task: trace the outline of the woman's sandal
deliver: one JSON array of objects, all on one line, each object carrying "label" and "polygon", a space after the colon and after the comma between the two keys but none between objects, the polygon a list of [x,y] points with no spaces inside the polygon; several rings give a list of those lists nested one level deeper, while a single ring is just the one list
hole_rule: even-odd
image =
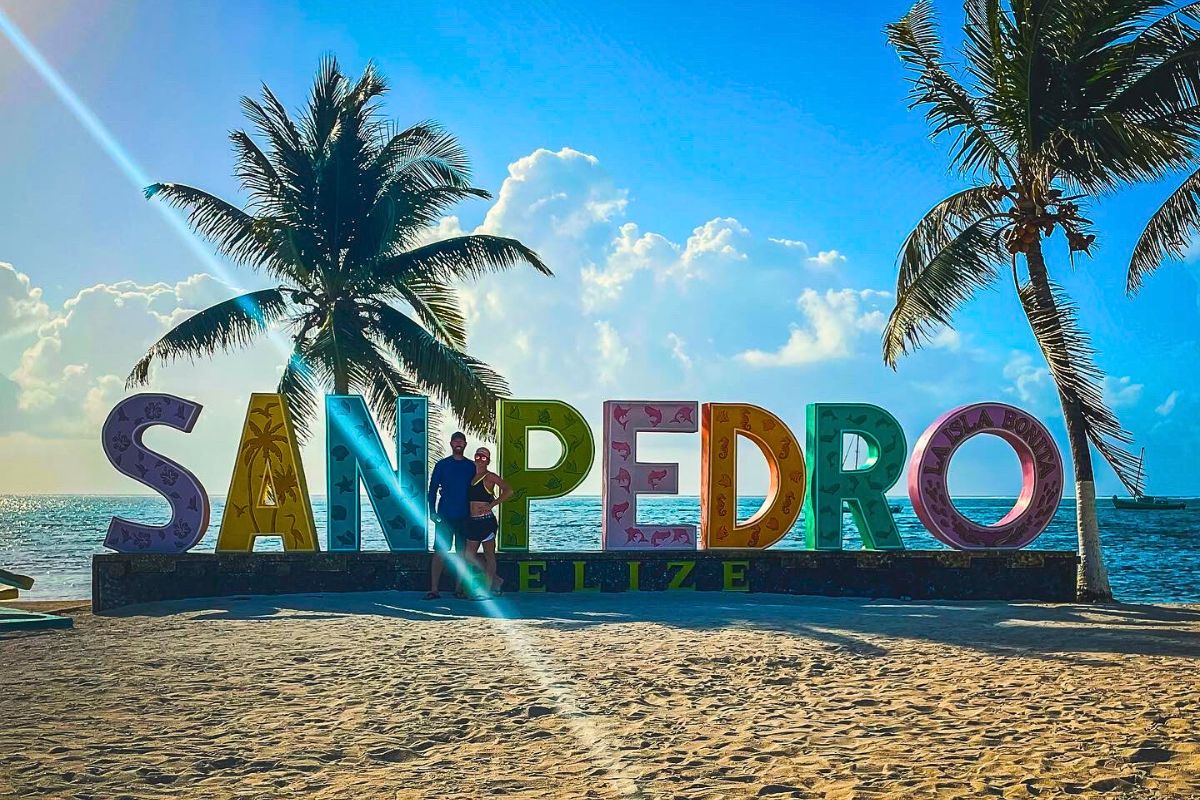
[{"label": "woman's sandal", "polygon": [[497,577],[496,580],[496,585],[492,589],[490,594],[494,597],[498,597],[503,595],[503,589],[504,579]]},{"label": "woman's sandal", "polygon": [[455,598],[461,600],[468,599],[466,593],[461,589],[457,589],[454,593]]},{"label": "woman's sandal", "polygon": [[424,600],[433,600],[440,599],[440,593],[435,591],[431,591],[426,593],[423,597]]}]

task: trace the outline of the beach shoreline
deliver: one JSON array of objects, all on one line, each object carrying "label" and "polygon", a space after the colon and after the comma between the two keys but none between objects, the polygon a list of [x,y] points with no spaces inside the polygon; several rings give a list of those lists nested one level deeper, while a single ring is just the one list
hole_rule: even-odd
[{"label": "beach shoreline", "polygon": [[0,745],[0,798],[41,796],[402,798],[545,797],[1053,797],[1081,794],[1162,799],[1191,797],[1200,780],[1200,745],[1193,730],[1200,710],[1200,631],[1200,605],[1100,606],[841,599],[776,595],[670,594],[517,595],[491,605],[452,600],[425,602],[412,592],[219,598],[151,604],[98,617],[77,608],[75,630],[0,636],[1,688],[21,735]]}]

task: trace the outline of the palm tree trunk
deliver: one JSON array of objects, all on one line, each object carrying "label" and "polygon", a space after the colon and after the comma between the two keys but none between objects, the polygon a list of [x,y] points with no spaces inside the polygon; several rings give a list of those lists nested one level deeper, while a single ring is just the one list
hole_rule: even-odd
[{"label": "palm tree trunk", "polygon": [[[1078,549],[1080,561],[1077,576],[1077,599],[1086,602],[1112,601],[1112,593],[1103,561],[1096,510],[1096,497],[1092,456],[1082,411],[1077,400],[1067,396],[1060,390],[1059,395],[1068,437],[1075,479],[1075,485]],[[1026,253],[1029,275],[1039,309],[1054,309],[1056,306],[1041,248],[1041,242],[1039,238]]]}]

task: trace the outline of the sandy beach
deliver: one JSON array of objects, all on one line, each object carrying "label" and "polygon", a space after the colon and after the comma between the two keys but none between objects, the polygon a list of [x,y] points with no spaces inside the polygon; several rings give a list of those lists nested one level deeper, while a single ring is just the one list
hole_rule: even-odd
[{"label": "sandy beach", "polygon": [[493,608],[461,601],[423,602],[414,594],[380,593],[191,601],[135,608],[119,616],[96,617],[77,609],[75,630],[0,637],[0,687],[7,731],[0,745],[0,798],[309,798],[648,797],[933,798],[1103,796],[1137,798],[1193,798],[1200,788],[1200,608],[1140,606],[1099,607],[907,602],[707,594],[508,596]]}]

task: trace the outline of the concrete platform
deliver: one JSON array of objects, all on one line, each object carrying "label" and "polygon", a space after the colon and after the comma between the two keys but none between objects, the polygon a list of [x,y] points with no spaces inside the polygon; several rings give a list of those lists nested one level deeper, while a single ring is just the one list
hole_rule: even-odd
[{"label": "concrete platform", "polygon": [[[498,558],[498,572],[506,592],[641,591],[727,591],[902,599],[1073,601],[1077,556],[1071,551],[855,551],[732,550],[720,551],[639,553],[581,552],[501,553]],[[93,557],[92,603],[95,614],[133,604],[186,598],[330,592],[427,590],[431,554],[379,552],[341,553],[273,553],[101,554]],[[453,579],[448,570],[443,577],[443,590],[453,589]]]}]

